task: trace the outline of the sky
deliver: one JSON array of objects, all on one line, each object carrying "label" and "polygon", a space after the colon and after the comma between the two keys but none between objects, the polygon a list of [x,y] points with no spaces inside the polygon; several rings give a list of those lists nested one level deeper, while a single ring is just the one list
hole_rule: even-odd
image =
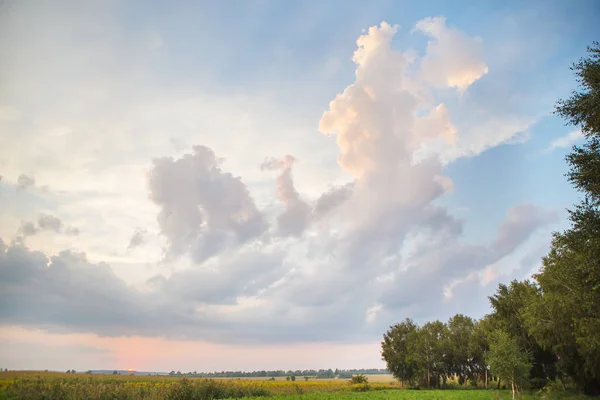
[{"label": "sky", "polygon": [[478,319],[490,311],[487,299],[501,283],[528,278],[539,268],[554,231],[568,227],[567,210],[579,197],[567,183],[565,155],[582,140],[580,132],[553,115],[554,103],[578,88],[570,67],[600,35],[598,1],[313,1],[4,1],[0,3],[0,274],[0,367],[12,369],[134,369],[140,371],[191,371],[332,368],[383,368],[379,342],[389,326],[408,317],[419,323],[463,313]]}]

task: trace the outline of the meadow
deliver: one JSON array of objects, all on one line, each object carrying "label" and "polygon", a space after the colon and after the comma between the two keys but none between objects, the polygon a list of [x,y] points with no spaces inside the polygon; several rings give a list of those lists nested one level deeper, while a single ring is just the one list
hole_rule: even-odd
[{"label": "meadow", "polygon": [[[156,400],[160,399],[175,400],[207,400],[243,398],[250,400],[268,399],[275,400],[443,400],[471,399],[476,400],[498,400],[512,398],[508,390],[488,390],[474,389],[452,390],[414,390],[402,389],[396,381],[389,380],[389,376],[370,376],[368,384],[350,384],[348,380],[334,380],[300,379],[294,382],[278,380],[240,379],[191,379],[163,376],[103,375],[70,374],[49,372],[1,372],[0,377],[0,399],[61,400],[87,399],[92,400]],[[524,399],[570,399],[575,400],[583,397],[567,392],[558,392],[527,394]]]}]

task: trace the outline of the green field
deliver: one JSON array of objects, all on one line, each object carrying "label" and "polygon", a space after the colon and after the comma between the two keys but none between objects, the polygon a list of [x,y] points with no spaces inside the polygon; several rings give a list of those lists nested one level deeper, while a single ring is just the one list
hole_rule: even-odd
[{"label": "green field", "polygon": [[[456,400],[461,399],[490,400],[511,399],[511,393],[507,390],[456,389],[438,390],[415,390],[401,389],[396,381],[389,381],[389,376],[373,379],[367,384],[352,385],[346,380],[308,380],[300,379],[295,382],[242,379],[190,379],[160,376],[97,375],[33,372],[1,372],[0,377],[0,399],[59,400],[77,400],[81,399],[98,400],[210,400],[236,398],[244,398],[250,400],[266,399],[275,400],[324,400],[331,399],[382,400],[386,399],[409,400]],[[526,394],[524,399],[579,399],[585,397],[561,391],[549,393]]]},{"label": "green field", "polygon": [[[317,392],[300,395],[275,395],[268,398],[271,400],[459,400],[463,399],[476,400],[486,400],[511,399],[511,393],[507,390],[495,391],[497,390],[475,390],[394,390],[374,391],[358,393],[354,392],[322,393]],[[526,394],[522,399],[586,399],[586,397],[567,393],[560,394],[545,395],[535,394]]]}]

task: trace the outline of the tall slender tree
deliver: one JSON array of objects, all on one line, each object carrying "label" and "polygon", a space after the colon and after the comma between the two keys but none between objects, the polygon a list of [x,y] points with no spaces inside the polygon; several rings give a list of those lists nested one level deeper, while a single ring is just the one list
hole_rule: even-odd
[{"label": "tall slender tree", "polygon": [[539,294],[526,308],[526,327],[539,343],[556,353],[561,374],[572,376],[581,388],[588,393],[600,394],[600,46],[598,41],[588,48],[588,56],[572,66],[580,86],[570,97],[557,103],[556,113],[565,119],[567,123],[580,129],[586,141],[582,146],[574,146],[567,158],[570,170],[567,176],[572,185],[583,195],[581,201],[574,209],[569,211],[571,224],[569,229],[554,234],[550,252],[543,260],[543,268],[534,277],[538,284]]}]

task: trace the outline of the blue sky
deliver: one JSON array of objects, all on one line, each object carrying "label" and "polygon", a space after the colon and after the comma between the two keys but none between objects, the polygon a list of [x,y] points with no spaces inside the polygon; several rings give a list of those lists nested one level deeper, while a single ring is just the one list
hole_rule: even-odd
[{"label": "blue sky", "polygon": [[565,155],[582,137],[552,113],[555,101],[567,97],[577,86],[569,67],[599,35],[597,1],[570,2],[329,1],[95,2],[4,2],[0,19],[0,79],[0,280],[0,338],[11,345],[0,350],[0,363],[10,368],[130,368],[152,370],[201,370],[192,354],[205,353],[204,369],[232,369],[381,367],[379,339],[389,325],[408,316],[420,322],[464,312],[477,318],[488,312],[487,298],[499,283],[530,276],[539,266],[553,231],[568,226],[565,209],[577,201],[577,193],[567,184]]}]

